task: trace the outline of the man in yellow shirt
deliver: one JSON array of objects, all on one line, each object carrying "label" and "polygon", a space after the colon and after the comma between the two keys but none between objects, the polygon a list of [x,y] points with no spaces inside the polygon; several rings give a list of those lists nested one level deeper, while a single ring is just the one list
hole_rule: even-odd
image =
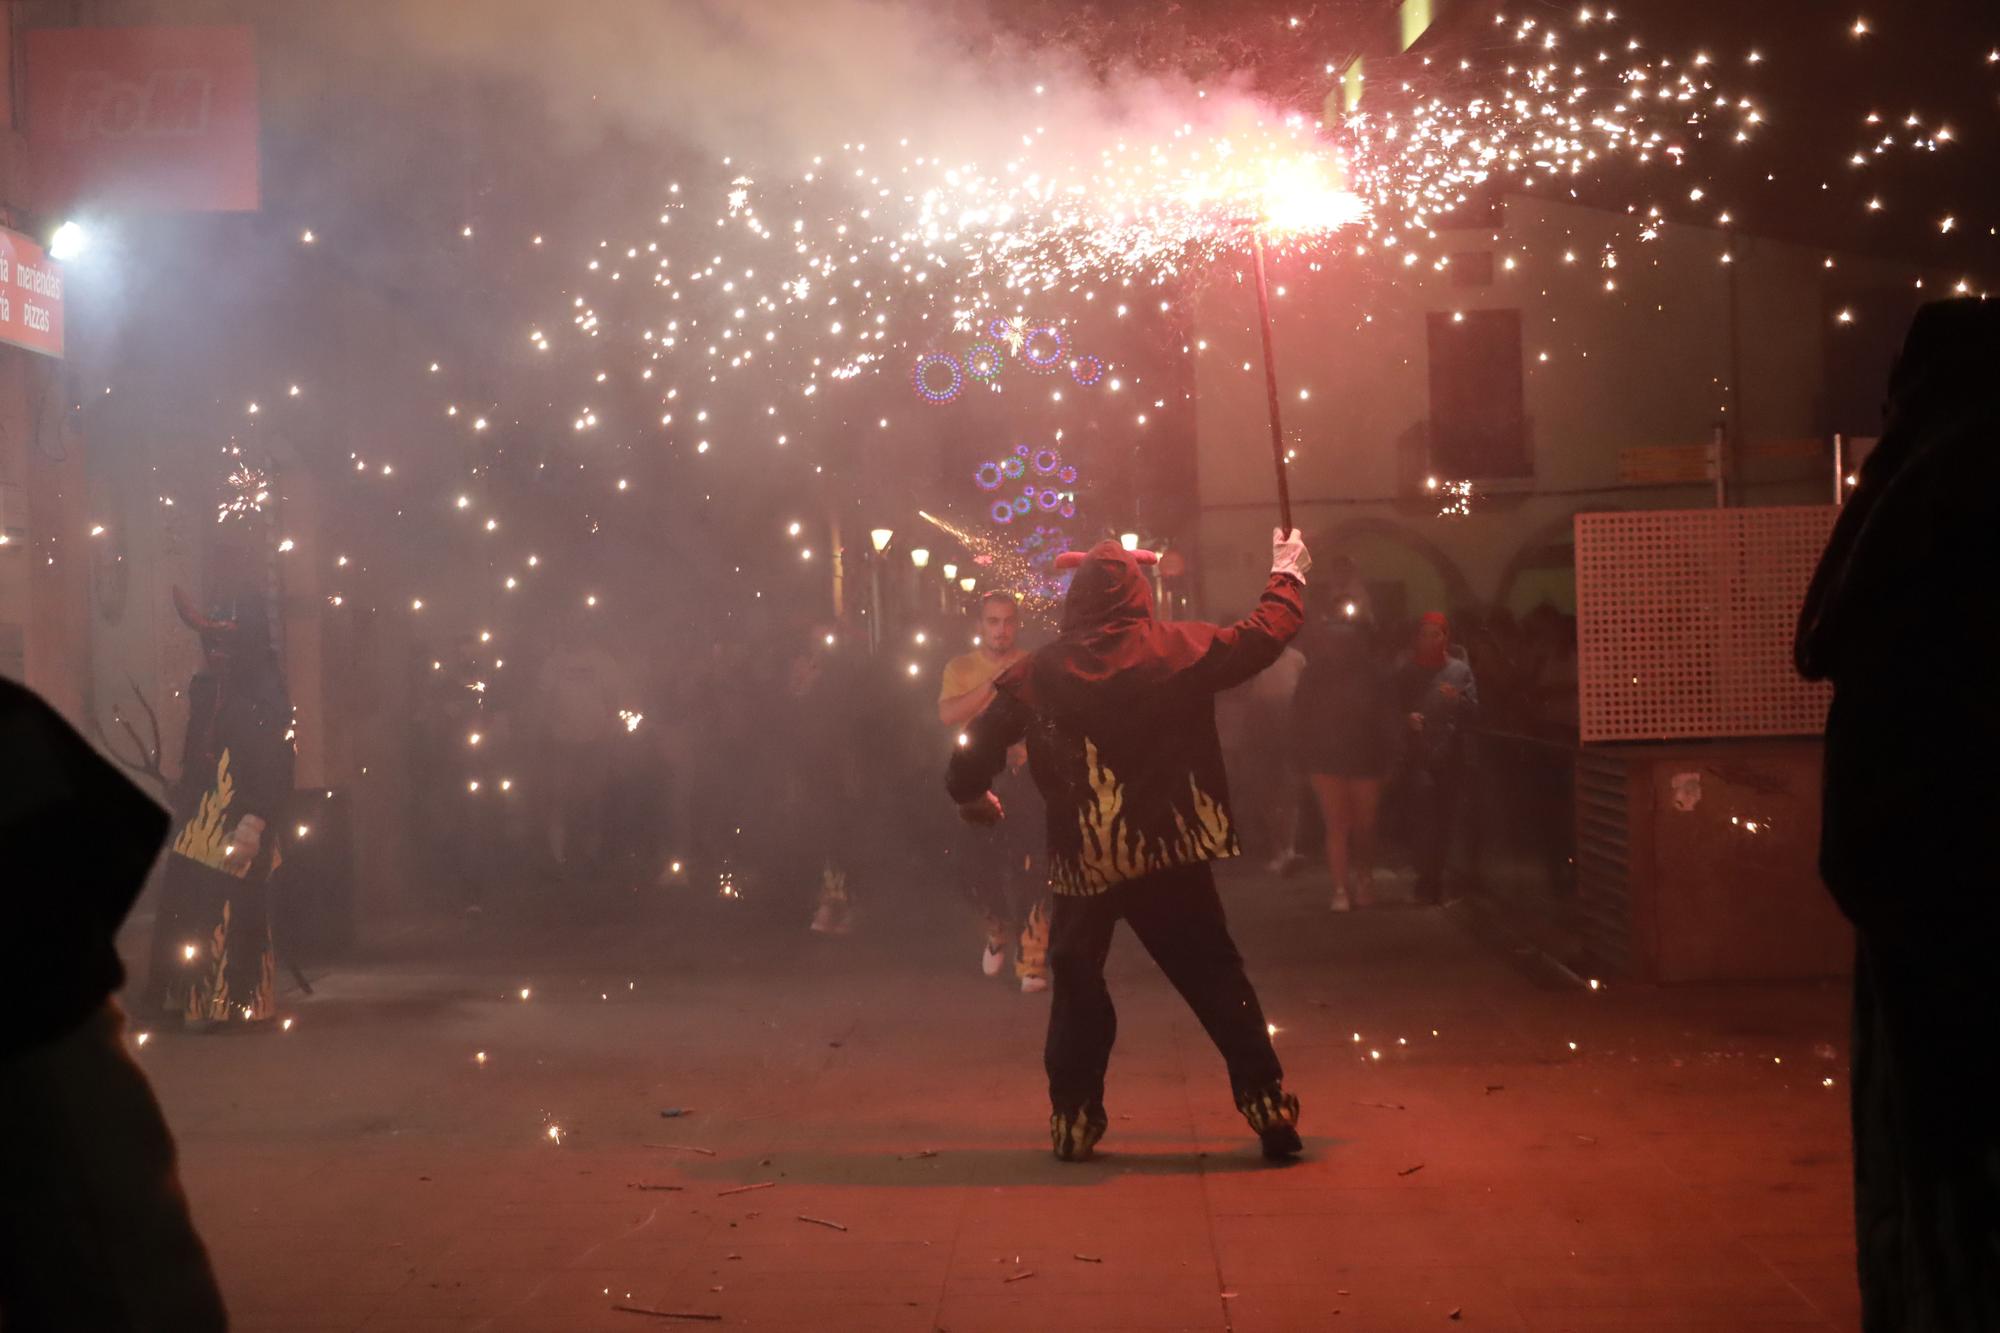
[{"label": "man in yellow shirt", "polygon": [[[1047,990],[1048,911],[1044,901],[1047,875],[1034,838],[1039,823],[1031,816],[992,828],[966,826],[952,850],[961,887],[982,916],[986,937],[982,966],[986,976],[998,976],[1004,964],[1008,937],[1019,927],[1015,971],[1024,994]],[[1013,594],[995,590],[985,595],[978,606],[979,641],[974,650],[951,660],[944,669],[938,708],[940,719],[956,736],[994,699],[993,679],[1028,654],[1018,646],[1020,611]],[[1038,803],[1032,783],[1027,779],[1025,746],[1015,746],[998,781],[1010,788],[1003,800],[1024,802],[1031,813]]]}]

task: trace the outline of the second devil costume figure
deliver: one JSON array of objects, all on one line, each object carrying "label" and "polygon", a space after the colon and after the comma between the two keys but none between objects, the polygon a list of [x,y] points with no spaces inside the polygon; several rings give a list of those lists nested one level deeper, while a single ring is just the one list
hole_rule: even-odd
[{"label": "second devil costume figure", "polygon": [[280,861],[280,820],[291,795],[294,756],[289,713],[262,598],[250,593],[238,599],[233,619],[203,617],[176,589],[176,605],[185,623],[201,636],[205,664],[189,686],[189,715],[180,778],[172,800],[174,825],[140,1014],[208,1026],[265,1020],[275,1015],[274,959],[268,902],[269,880]]},{"label": "second devil costume figure", "polygon": [[1300,627],[1307,552],[1298,537],[1278,534],[1272,575],[1255,614],[1229,627],[1158,621],[1139,556],[1105,540],[1081,557],[1064,605],[1059,638],[998,676],[994,701],[970,724],[949,768],[947,788],[969,822],[993,822],[1004,814],[989,787],[1011,746],[1026,738],[1032,775],[1045,800],[1054,903],[1050,950],[1054,989],[1045,1060],[1050,1083],[1053,1150],[1063,1160],[1087,1159],[1107,1125],[1103,1088],[1117,1020],[1103,972],[1115,926],[1126,920],[1224,1055],[1236,1101],[1270,1157],[1298,1153],[1298,1098],[1287,1092],[1259,1003],[1230,936],[1208,862],[1239,855],[1214,715],[1213,696],[1269,667]]}]

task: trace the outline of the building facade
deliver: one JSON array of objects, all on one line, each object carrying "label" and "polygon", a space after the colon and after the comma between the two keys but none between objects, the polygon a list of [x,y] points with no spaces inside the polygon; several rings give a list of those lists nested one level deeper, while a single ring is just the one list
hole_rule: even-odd
[{"label": "building facade", "polygon": [[[1395,612],[1501,606],[1518,616],[1544,603],[1571,612],[1570,521],[1581,510],[1833,503],[1835,433],[1870,435],[1900,312],[1925,296],[1918,271],[1707,228],[1661,225],[1647,241],[1629,216],[1524,196],[1506,196],[1477,225],[1427,238],[1415,264],[1393,251],[1326,261],[1280,255],[1272,267],[1274,341],[1296,520],[1320,554],[1347,553]],[[1212,283],[1197,299],[1193,343],[1200,501],[1194,567],[1201,599],[1220,608],[1253,595],[1277,512],[1254,290],[1246,271]]]}]

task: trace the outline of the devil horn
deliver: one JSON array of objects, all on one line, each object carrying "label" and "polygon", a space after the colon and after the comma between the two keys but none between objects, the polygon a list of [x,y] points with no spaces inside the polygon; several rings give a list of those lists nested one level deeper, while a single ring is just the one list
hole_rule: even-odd
[{"label": "devil horn", "polygon": [[177,614],[187,627],[202,635],[232,629],[231,623],[213,620],[200,612],[186,592],[177,585],[172,588],[172,597]]}]

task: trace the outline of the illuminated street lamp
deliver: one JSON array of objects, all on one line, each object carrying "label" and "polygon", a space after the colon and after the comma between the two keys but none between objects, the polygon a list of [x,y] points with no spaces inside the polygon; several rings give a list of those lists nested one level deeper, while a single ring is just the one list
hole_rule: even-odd
[{"label": "illuminated street lamp", "polygon": [[959,580],[959,584],[963,591],[969,594],[974,591],[977,581],[976,577],[968,575]]},{"label": "illuminated street lamp", "polygon": [[1118,537],[1122,548],[1127,551],[1136,551],[1140,544],[1140,535],[1135,532],[1125,532]]},{"label": "illuminated street lamp", "polygon": [[[880,584],[880,558],[870,562],[871,588],[871,620],[870,639],[871,651],[879,651],[882,639],[882,604]],[[884,553],[893,539],[893,530],[886,528],[877,528],[870,531],[870,538],[874,552],[878,558]]]},{"label": "illuminated street lamp", "polygon": [[930,556],[929,550],[924,548],[914,548],[908,553],[914,566],[919,570],[924,569],[928,564]]},{"label": "illuminated street lamp", "polygon": [[85,229],[74,220],[62,222],[54,231],[49,239],[48,254],[57,261],[67,261],[77,258],[88,248],[89,236]]}]

